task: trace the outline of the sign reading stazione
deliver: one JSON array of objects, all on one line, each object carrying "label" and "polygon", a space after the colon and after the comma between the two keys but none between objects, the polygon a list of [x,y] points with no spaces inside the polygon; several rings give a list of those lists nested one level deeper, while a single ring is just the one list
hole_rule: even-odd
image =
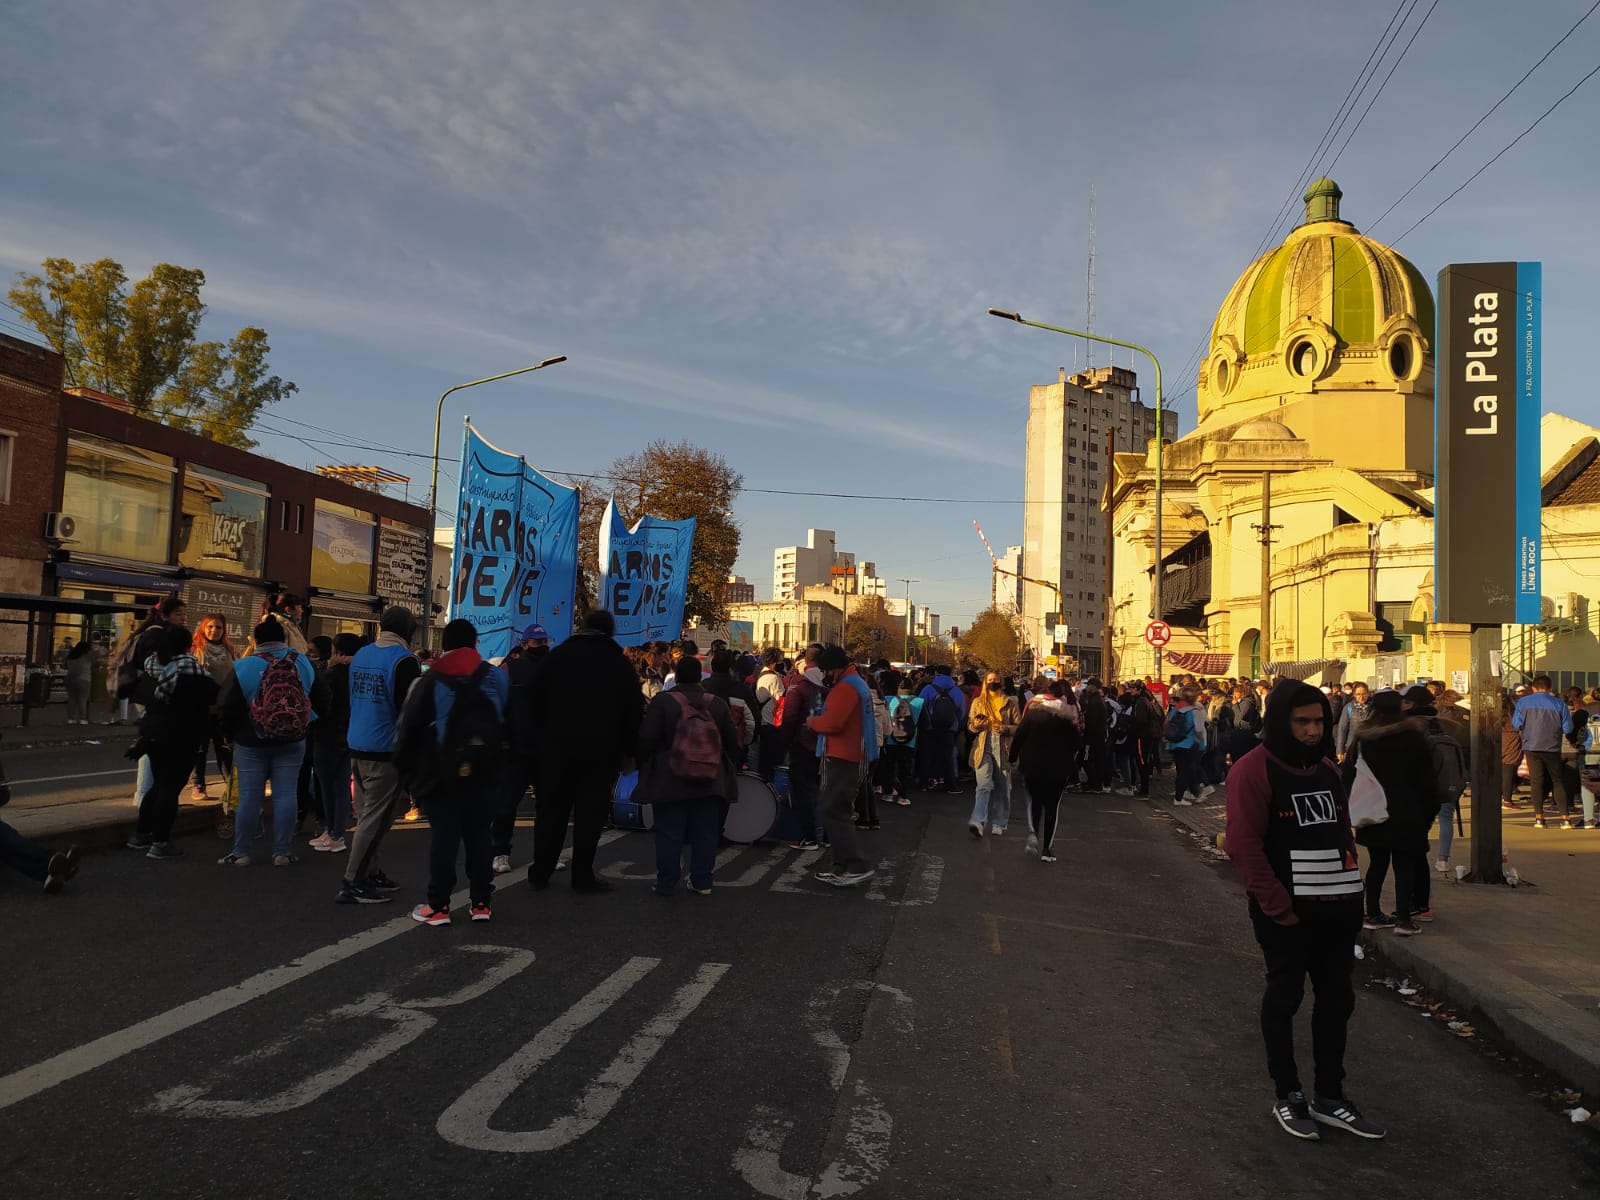
[{"label": "sign reading stazione", "polygon": [[1448,265],[1439,274],[1435,371],[1436,408],[1435,621],[1465,624],[1537,623],[1541,618],[1540,567],[1540,368],[1541,264],[1504,262]]}]

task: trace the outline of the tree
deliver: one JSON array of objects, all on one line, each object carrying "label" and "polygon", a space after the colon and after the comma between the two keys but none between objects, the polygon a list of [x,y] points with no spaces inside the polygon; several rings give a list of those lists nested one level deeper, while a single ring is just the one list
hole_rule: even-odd
[{"label": "tree", "polygon": [[850,596],[845,635],[845,648],[854,660],[871,662],[881,658],[897,661],[905,650],[906,621],[889,614],[883,598],[876,596]]},{"label": "tree", "polygon": [[727,613],[722,591],[738,554],[741,534],[731,511],[743,481],[722,456],[686,442],[672,443],[657,439],[642,450],[616,459],[601,479],[583,481],[579,550],[580,574],[578,589],[580,608],[587,608],[598,593],[598,546],[608,487],[621,520],[629,527],[646,515],[668,520],[697,518],[687,588],[684,620],[709,625],[724,622]]},{"label": "tree", "polygon": [[121,397],[136,414],[246,450],[257,444],[247,434],[263,408],[298,391],[296,385],[268,372],[268,334],[249,325],[225,342],[196,340],[206,308],[199,296],[206,279],[202,271],[162,262],[129,289],[123,266],[108,258],[80,265],[63,258],[48,258],[42,263],[43,275],[21,273],[8,293],[8,300],[65,360],[69,383]]},{"label": "tree", "polygon": [[1020,643],[1009,617],[991,607],[979,613],[958,640],[962,659],[978,668],[1008,672],[1013,669],[1020,652]]}]

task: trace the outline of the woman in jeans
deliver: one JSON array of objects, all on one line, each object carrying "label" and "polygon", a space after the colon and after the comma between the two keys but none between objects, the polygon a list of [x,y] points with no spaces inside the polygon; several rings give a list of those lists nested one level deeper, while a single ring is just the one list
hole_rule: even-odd
[{"label": "woman in jeans", "polygon": [[1506,693],[1502,698],[1501,784],[1502,810],[1515,810],[1520,807],[1514,798],[1519,782],[1519,769],[1524,755],[1521,731],[1512,726],[1516,698]]},{"label": "woman in jeans", "polygon": [[1020,708],[1015,697],[1005,695],[1005,685],[998,673],[990,671],[985,678],[983,688],[970,705],[967,726],[972,736],[971,763],[976,773],[976,800],[969,823],[969,830],[974,838],[982,838],[986,822],[994,836],[1003,835],[1009,817],[1009,750],[1012,737],[1020,721]]},{"label": "woman in jeans", "polygon": [[[214,613],[203,616],[196,627],[191,652],[220,690],[225,686],[231,676],[238,653],[227,636],[226,618]],[[192,799],[206,800],[206,776],[209,751],[214,750],[219,771],[226,783],[232,772],[232,751],[217,714],[213,713],[207,720],[209,735],[201,744],[193,768]]]},{"label": "woman in jeans", "polygon": [[[1431,921],[1429,867],[1427,861],[1429,832],[1440,807],[1433,768],[1432,752],[1420,723],[1404,714],[1400,694],[1386,688],[1371,697],[1371,714],[1352,744],[1341,771],[1347,794],[1355,781],[1358,763],[1364,760],[1383,789],[1388,811],[1388,820],[1356,830],[1356,842],[1368,849],[1369,865],[1365,879],[1366,929],[1392,928],[1403,937],[1421,932],[1415,921]],[[1392,917],[1382,912],[1381,892],[1392,862],[1395,879],[1395,911]]]}]

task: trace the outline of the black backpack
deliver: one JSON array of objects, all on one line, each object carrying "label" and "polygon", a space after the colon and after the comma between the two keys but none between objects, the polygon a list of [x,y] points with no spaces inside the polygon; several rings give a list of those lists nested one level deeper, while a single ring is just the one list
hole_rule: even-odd
[{"label": "black backpack", "polygon": [[1430,718],[1425,728],[1425,736],[1431,752],[1434,779],[1439,803],[1458,803],[1468,783],[1467,755],[1460,743],[1446,732],[1437,718]]},{"label": "black backpack", "polygon": [[459,679],[434,672],[429,677],[451,690],[453,698],[445,722],[440,749],[440,778],[446,790],[472,786],[477,789],[494,782],[502,772],[507,755],[505,722],[483,685],[492,667],[484,661],[471,676]]},{"label": "black backpack", "polygon": [[933,685],[938,694],[932,704],[930,714],[931,728],[942,731],[953,731],[958,728],[960,721],[960,708],[951,696],[956,686],[953,682],[947,689],[936,682]]}]

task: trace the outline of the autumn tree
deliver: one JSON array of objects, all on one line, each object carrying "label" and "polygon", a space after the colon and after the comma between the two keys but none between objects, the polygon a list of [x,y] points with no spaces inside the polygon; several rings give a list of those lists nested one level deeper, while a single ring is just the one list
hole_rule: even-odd
[{"label": "autumn tree", "polygon": [[979,613],[958,640],[962,661],[978,668],[1009,672],[1014,668],[1020,652],[1020,643],[1010,617],[991,607]]},{"label": "autumn tree", "polygon": [[883,598],[876,596],[850,596],[847,613],[844,647],[854,660],[871,662],[880,658],[899,660],[907,645],[905,620],[889,613]]},{"label": "autumn tree", "polygon": [[249,449],[256,444],[247,434],[262,409],[297,391],[296,385],[269,373],[267,332],[247,325],[225,342],[197,340],[206,307],[199,297],[206,278],[201,270],[161,263],[130,287],[122,265],[108,258],[80,265],[63,258],[47,258],[40,274],[21,273],[8,293],[9,302],[65,360],[69,384],[119,396],[135,413],[224,444]]},{"label": "autumn tree", "polygon": [[579,605],[586,608],[598,593],[598,558],[599,530],[607,499],[614,497],[620,519],[630,527],[644,515],[667,520],[696,519],[685,607],[685,621],[716,625],[727,619],[723,588],[739,552],[740,531],[733,517],[733,504],[742,486],[742,476],[720,455],[685,442],[673,443],[657,439],[642,450],[616,459],[599,479],[568,480],[583,487],[579,548]]}]

